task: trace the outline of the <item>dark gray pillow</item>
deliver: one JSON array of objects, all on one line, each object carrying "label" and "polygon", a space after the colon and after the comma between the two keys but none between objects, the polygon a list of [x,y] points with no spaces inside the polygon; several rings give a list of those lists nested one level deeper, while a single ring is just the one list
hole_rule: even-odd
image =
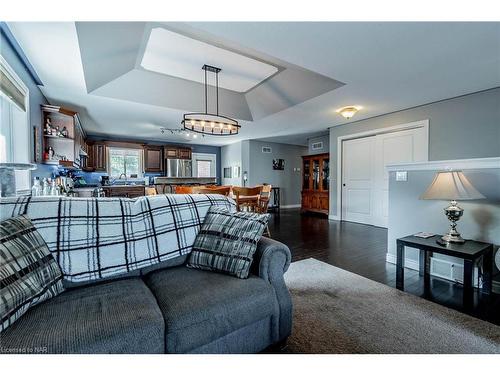
[{"label": "dark gray pillow", "polygon": [[231,212],[223,208],[212,206],[209,210],[205,218],[200,231],[197,236],[187,263],[188,267],[193,268],[216,271],[233,275],[239,278],[247,278],[257,245],[267,225],[269,218],[269,214],[260,214],[248,212]]},{"label": "dark gray pillow", "polygon": [[45,242],[27,216],[20,216],[0,222],[0,333],[11,325],[31,307],[43,301],[60,294],[64,289],[62,283],[62,274],[58,265],[49,250]]}]

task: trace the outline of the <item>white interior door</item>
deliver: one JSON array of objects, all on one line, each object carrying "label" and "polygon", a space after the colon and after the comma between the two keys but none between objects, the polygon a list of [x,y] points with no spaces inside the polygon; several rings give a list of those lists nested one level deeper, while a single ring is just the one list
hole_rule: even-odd
[{"label": "white interior door", "polygon": [[375,170],[376,174],[374,187],[375,205],[374,210],[373,225],[384,227],[388,227],[389,199],[389,174],[385,167],[390,164],[411,162],[428,161],[426,132],[423,127],[415,129],[407,130],[378,135],[376,137],[375,155],[374,155],[376,166]]},{"label": "white interior door", "polygon": [[343,167],[342,190],[342,216],[343,220],[367,224],[372,224],[374,203],[373,201],[374,183],[375,174],[374,170],[375,164],[372,156],[375,148],[375,136],[349,140],[343,142],[343,154],[342,161]]},{"label": "white interior door", "polygon": [[427,133],[425,128],[421,127],[413,129],[398,131],[345,141],[343,142],[342,198],[342,219],[344,220],[384,227],[388,226],[389,198],[389,175],[385,168],[387,164],[424,161],[428,161],[428,152]]}]

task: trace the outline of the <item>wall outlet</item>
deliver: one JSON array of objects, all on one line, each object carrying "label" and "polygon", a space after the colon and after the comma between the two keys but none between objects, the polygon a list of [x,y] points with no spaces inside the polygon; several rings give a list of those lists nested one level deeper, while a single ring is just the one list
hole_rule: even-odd
[{"label": "wall outlet", "polygon": [[407,171],[396,171],[396,181],[407,181]]}]

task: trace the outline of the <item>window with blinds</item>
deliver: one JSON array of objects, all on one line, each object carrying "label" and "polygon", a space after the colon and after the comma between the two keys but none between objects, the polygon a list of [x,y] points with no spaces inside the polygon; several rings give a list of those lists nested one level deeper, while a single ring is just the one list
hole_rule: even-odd
[{"label": "window with blinds", "polygon": [[23,111],[26,111],[26,93],[16,83],[16,81],[7,70],[5,64],[0,64],[0,91],[9,99]]},{"label": "window with blinds", "polygon": [[[31,158],[31,138],[28,118],[30,114],[27,112],[29,93],[28,89],[3,58],[4,57],[0,56],[0,162],[7,163],[29,163]],[[25,190],[30,188],[30,171],[22,170],[16,172],[16,188],[18,191]]]}]

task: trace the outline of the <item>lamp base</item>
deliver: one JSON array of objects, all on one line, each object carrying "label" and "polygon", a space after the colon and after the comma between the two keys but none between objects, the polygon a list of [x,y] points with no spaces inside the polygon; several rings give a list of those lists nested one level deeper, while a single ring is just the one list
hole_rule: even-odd
[{"label": "lamp base", "polygon": [[449,243],[464,243],[465,241],[458,232],[456,235],[449,234],[449,233],[447,234],[442,236],[441,239],[446,242]]},{"label": "lamp base", "polygon": [[442,240],[448,243],[464,243],[465,241],[461,236],[459,232],[456,230],[457,222],[463,214],[463,209],[456,204],[458,203],[454,200],[452,200],[449,206],[444,209],[446,215],[450,222],[450,229],[448,233],[441,237]]}]

